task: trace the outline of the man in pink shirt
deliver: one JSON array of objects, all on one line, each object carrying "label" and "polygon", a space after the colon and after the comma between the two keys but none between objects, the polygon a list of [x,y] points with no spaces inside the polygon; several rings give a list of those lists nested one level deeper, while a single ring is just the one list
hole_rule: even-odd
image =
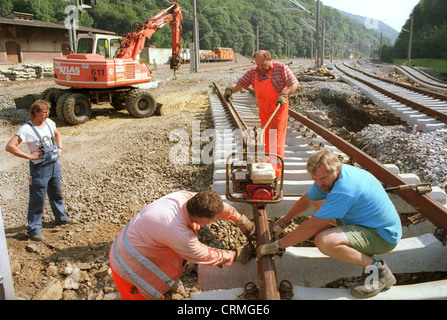
[{"label": "man in pink shirt", "polygon": [[246,263],[254,253],[248,247],[231,250],[223,250],[209,247],[199,241],[197,233],[201,226],[211,223],[217,218],[221,218],[233,221],[249,239],[254,235],[255,228],[253,223],[231,206],[223,202],[220,196],[213,190],[198,192],[178,191],[165,196],[153,202],[132,218],[118,236],[112,245],[110,252],[110,264],[112,271],[112,276],[123,300],[148,299],[163,299],[163,295],[173,286],[183,273],[188,261],[198,264],[220,266],[224,264],[229,265],[235,262]]}]

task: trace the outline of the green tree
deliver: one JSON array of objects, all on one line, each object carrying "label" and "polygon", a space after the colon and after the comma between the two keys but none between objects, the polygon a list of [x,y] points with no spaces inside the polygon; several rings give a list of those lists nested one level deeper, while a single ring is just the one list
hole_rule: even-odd
[{"label": "green tree", "polygon": [[[421,0],[414,8],[412,12],[413,20],[412,58],[424,58],[447,59],[446,43],[447,33],[447,0]],[[395,43],[394,48],[394,58],[407,58],[408,53],[409,32],[404,30],[410,30],[410,17],[404,26]]]},{"label": "green tree", "polygon": [[[308,13],[289,9],[295,6],[288,0],[196,0],[200,35],[200,48],[206,50],[218,46],[237,48],[239,52],[247,56],[251,56],[253,52],[253,37],[259,28],[260,40],[260,48],[270,50],[275,59],[285,58],[288,43],[291,56],[310,56],[311,42],[315,47],[315,33],[303,25],[302,18],[315,28],[314,18]],[[80,24],[85,26],[112,31],[119,35],[124,35],[132,31],[146,20],[169,6],[170,1],[162,0],[96,0],[96,4],[93,8],[84,10],[80,16]],[[374,30],[368,30],[360,23],[348,18],[330,7],[321,6],[321,17],[325,19],[327,28],[333,27],[331,34],[336,36],[336,53],[340,56],[345,54],[346,47],[358,48],[360,56],[371,49],[364,44],[367,35],[379,38],[380,34]],[[18,11],[34,14],[35,19],[53,22],[65,20],[64,8],[69,4],[64,0],[2,0],[2,12]],[[188,47],[193,38],[192,0],[177,0],[183,11],[182,32],[183,47]],[[148,43],[161,47],[170,47],[171,38],[169,24],[155,33]],[[316,0],[299,0],[302,5],[315,15],[316,9]],[[443,34],[441,29],[431,35],[438,37]],[[325,39],[330,39],[332,35],[328,34]],[[429,0],[433,2],[446,0]],[[326,47],[330,44],[327,40]]]},{"label": "green tree", "polygon": [[8,14],[12,12],[14,8],[14,6],[12,0],[3,0],[1,5],[0,8],[0,16],[3,16]]}]

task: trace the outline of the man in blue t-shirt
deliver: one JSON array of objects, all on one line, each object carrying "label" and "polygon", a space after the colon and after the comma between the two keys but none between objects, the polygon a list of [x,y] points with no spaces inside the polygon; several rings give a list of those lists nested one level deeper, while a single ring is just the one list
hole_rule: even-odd
[{"label": "man in blue t-shirt", "polygon": [[399,215],[380,182],[370,173],[362,169],[342,163],[331,149],[326,148],[313,154],[307,162],[307,170],[315,182],[307,192],[294,205],[287,215],[280,218],[273,227],[273,232],[278,236],[293,218],[303,213],[312,206],[318,210],[313,217],[299,225],[296,229],[285,236],[269,244],[261,245],[257,250],[258,259],[264,255],[275,254],[281,249],[303,242],[315,235],[315,244],[322,253],[338,260],[365,268],[363,279],[372,272],[376,272],[377,280],[371,284],[361,279],[351,288],[351,292],[354,296],[362,298],[375,296],[384,289],[390,287],[397,282],[384,260],[377,261],[372,255],[387,253],[394,249],[401,238],[402,232]]}]

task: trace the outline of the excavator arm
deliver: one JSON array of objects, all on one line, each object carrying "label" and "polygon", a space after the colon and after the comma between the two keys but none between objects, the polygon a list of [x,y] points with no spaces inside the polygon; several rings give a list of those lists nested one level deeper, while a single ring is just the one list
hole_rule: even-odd
[{"label": "excavator arm", "polygon": [[139,53],[140,54],[144,47],[146,39],[150,39],[155,31],[156,31],[171,21],[172,45],[171,69],[177,70],[179,67],[182,59],[181,54],[182,47],[180,38],[182,15],[181,9],[178,3],[173,2],[171,6],[149,19],[135,31],[127,34],[125,38],[122,40],[121,45],[115,54],[115,58],[131,59],[135,60]]}]

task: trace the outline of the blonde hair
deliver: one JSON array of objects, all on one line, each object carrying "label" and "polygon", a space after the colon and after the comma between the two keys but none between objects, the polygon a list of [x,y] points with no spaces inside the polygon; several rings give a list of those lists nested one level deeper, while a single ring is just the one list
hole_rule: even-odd
[{"label": "blonde hair", "polygon": [[32,104],[29,110],[29,116],[32,120],[35,116],[35,112],[39,112],[43,110],[44,109],[50,110],[51,106],[51,104],[45,100],[39,99],[32,103]]},{"label": "blonde hair", "polygon": [[307,170],[309,174],[315,174],[318,169],[323,165],[328,172],[334,172],[343,165],[339,158],[332,150],[328,148],[323,149],[318,151],[311,155],[308,160],[307,165]]}]

